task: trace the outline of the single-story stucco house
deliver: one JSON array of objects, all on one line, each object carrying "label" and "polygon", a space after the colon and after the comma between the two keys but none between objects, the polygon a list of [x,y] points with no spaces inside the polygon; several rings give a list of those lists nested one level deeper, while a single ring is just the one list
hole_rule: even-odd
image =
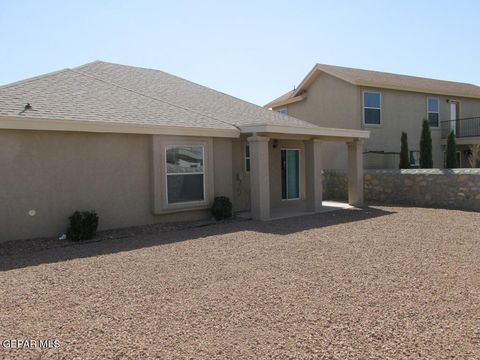
[{"label": "single-story stucco house", "polygon": [[0,87],[0,240],[54,236],[65,232],[68,217],[76,210],[95,210],[100,218],[100,229],[132,226],[166,221],[193,220],[209,216],[208,210],[215,196],[227,196],[232,200],[235,211],[250,211],[254,219],[267,220],[275,210],[282,209],[317,212],[322,208],[321,145],[325,140],[343,143],[348,150],[349,202],[359,206],[363,200],[363,173],[362,140],[368,138],[369,131],[350,129],[324,128],[238,99],[157,70],[147,69],[97,61],[79,67],[67,69],[6,85]]}]

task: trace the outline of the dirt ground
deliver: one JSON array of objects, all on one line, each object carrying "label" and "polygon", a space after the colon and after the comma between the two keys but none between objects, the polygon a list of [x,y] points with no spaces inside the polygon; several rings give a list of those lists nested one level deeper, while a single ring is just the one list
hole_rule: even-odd
[{"label": "dirt ground", "polygon": [[[10,254],[0,256],[0,358],[123,359],[179,359],[299,358],[354,359],[363,358],[406,359],[480,358],[480,213],[448,210],[375,206],[358,210],[347,210],[269,222],[244,221],[67,246],[28,253]],[[13,340],[56,340],[57,347],[49,350],[10,348]]]}]

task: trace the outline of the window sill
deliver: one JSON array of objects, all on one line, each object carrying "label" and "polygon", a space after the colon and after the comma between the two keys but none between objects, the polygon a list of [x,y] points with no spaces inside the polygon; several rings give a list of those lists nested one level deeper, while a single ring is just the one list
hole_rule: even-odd
[{"label": "window sill", "polygon": [[383,128],[383,124],[369,124],[363,123],[362,126],[362,128]]},{"label": "window sill", "polygon": [[197,204],[192,203],[177,205],[171,205],[165,206],[162,210],[152,213],[155,215],[162,215],[167,214],[184,212],[210,209],[210,205],[206,202],[202,202]]}]

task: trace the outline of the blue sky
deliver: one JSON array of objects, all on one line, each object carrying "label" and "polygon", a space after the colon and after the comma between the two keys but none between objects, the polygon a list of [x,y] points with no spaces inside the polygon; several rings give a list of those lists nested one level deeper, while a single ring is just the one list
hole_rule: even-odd
[{"label": "blue sky", "polygon": [[159,69],[261,105],[294,87],[317,62],[474,83],[480,86],[480,29],[479,24],[480,2],[474,1],[315,1],[252,1],[248,0],[236,1],[141,1],[99,1],[48,1],[0,0],[0,85],[63,68],[76,66],[98,59],[112,62]]}]

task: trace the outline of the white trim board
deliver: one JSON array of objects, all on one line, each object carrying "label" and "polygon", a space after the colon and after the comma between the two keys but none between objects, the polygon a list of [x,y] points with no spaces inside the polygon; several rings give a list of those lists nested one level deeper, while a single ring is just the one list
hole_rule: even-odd
[{"label": "white trim board", "polygon": [[192,136],[222,137],[237,138],[241,135],[237,129],[224,129],[192,127],[170,126],[147,124],[134,124],[107,122],[76,120],[67,120],[36,118],[30,118],[18,116],[0,116],[0,129],[25,130],[36,130],[69,131],[91,132],[102,133],[119,133],[142,134],[167,135]]},{"label": "white trim board", "polygon": [[346,138],[344,137],[353,138],[365,139],[370,137],[370,131],[362,130],[319,127],[299,127],[280,125],[248,125],[244,126],[240,126],[241,133],[276,133],[300,135],[335,137]]},{"label": "white trim board", "polygon": [[352,138],[366,139],[370,137],[370,132],[363,130],[330,128],[313,126],[311,127],[300,127],[284,125],[264,124],[256,124],[240,126],[240,130],[236,129],[225,129],[192,127],[170,126],[147,124],[133,124],[106,122],[75,120],[49,119],[41,118],[31,118],[19,116],[0,116],[0,129],[21,130],[70,131],[90,132],[99,133],[119,133],[142,134],[165,135],[214,137],[239,138],[241,133],[255,133],[266,132],[299,135]]}]

